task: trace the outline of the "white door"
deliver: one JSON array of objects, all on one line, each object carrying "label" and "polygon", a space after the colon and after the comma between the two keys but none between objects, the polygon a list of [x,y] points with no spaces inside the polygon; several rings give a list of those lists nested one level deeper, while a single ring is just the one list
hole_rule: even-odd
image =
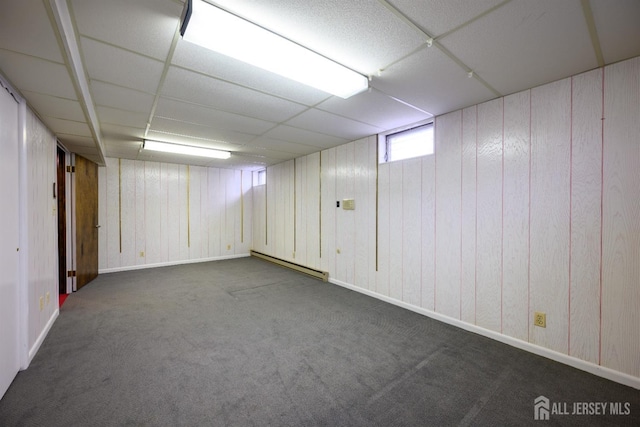
[{"label": "white door", "polygon": [[4,395],[19,369],[18,316],[18,249],[19,245],[18,186],[18,131],[19,127],[18,110],[19,105],[0,83],[0,198],[1,202],[0,213],[0,399]]}]

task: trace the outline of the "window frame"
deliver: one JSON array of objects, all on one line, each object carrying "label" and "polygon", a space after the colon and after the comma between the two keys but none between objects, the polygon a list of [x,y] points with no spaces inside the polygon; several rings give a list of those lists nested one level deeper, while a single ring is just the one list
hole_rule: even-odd
[{"label": "window frame", "polygon": [[[382,133],[378,134],[378,163],[380,164],[391,163],[397,161],[423,157],[435,154],[435,118],[434,117],[408,125],[390,130]],[[387,138],[391,136],[406,132],[429,125],[433,127],[433,149],[432,153],[422,154],[402,159],[388,160],[389,150],[389,142]]]}]

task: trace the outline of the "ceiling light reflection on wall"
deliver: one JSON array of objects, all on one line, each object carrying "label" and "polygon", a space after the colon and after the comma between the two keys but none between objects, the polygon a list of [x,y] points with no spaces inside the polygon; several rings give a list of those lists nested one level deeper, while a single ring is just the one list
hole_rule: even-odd
[{"label": "ceiling light reflection on wall", "polygon": [[274,33],[201,0],[187,0],[183,14],[180,31],[185,41],[191,42],[225,55],[343,98],[347,98],[368,89],[368,78]]},{"label": "ceiling light reflection on wall", "polygon": [[193,156],[206,157],[220,159],[227,159],[231,157],[231,152],[207,148],[185,145],[167,143],[149,140],[145,140],[143,144],[143,149],[151,151],[156,151],[170,153],[189,155]]}]

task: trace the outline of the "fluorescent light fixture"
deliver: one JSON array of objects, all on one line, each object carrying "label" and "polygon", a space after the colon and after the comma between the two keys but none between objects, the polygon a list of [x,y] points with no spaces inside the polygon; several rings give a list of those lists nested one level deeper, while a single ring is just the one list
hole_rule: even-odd
[{"label": "fluorescent light fixture", "polygon": [[368,78],[348,68],[263,28],[201,0],[187,0],[183,13],[180,31],[184,40],[196,44],[225,55],[340,97],[345,99],[368,89]]},{"label": "fluorescent light fixture", "polygon": [[145,140],[143,144],[143,149],[147,150],[196,156],[220,159],[227,159],[231,156],[231,152],[200,147],[168,143],[149,140]]}]

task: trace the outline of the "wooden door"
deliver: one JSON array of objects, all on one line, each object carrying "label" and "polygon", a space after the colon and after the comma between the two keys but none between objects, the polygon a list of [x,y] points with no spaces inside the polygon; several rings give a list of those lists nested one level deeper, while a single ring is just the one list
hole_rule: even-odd
[{"label": "wooden door", "polygon": [[98,165],[76,154],[75,161],[75,187],[76,245],[76,290],[93,280],[98,274]]}]

